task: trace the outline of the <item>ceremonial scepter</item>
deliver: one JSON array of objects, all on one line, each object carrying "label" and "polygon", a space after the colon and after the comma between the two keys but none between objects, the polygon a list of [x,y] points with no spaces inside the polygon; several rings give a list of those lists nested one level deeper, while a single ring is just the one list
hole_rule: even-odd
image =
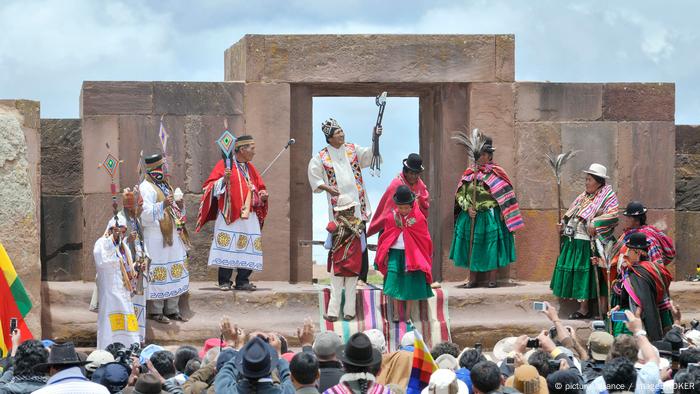
[{"label": "ceremonial scepter", "polygon": [[379,139],[381,134],[378,133],[378,130],[381,126],[386,102],[387,92],[385,91],[376,97],[375,102],[379,108],[376,122],[372,138],[372,150],[373,154],[370,166],[370,173],[374,176],[379,177],[381,173],[381,157],[379,149]]},{"label": "ceremonial scepter", "polygon": [[[227,121],[225,121],[225,126],[226,128],[222,134],[216,142],[223,154],[225,163],[225,168],[230,171],[232,167],[231,155],[234,148],[236,138],[228,129]],[[225,212],[224,217],[228,217],[226,215],[230,208],[229,190],[230,186],[229,178],[227,176],[225,185],[224,212]]]},{"label": "ceremonial scepter", "polygon": [[283,153],[286,150],[292,145],[296,142],[294,138],[289,139],[289,140],[284,147],[276,156],[264,170],[262,171],[261,176],[265,175],[265,174],[279,158]]},{"label": "ceremonial scepter", "polygon": [[[477,164],[486,143],[486,138],[479,132],[478,128],[474,128],[470,135],[460,132],[456,133],[451,139],[455,140],[458,144],[462,145],[466,148],[468,155],[474,159],[473,176],[473,180],[474,184],[471,203],[473,208],[476,209],[476,192],[478,167]],[[469,252],[468,254],[470,263],[472,259],[472,253],[474,238],[474,233],[476,217],[470,219],[470,233]]]},{"label": "ceremonial scepter", "polygon": [[[575,156],[576,152],[577,153],[581,151],[574,151],[570,150],[565,153],[562,153],[554,157],[550,154],[545,154],[547,161],[551,167],[554,173],[556,179],[557,189],[557,203],[558,223],[562,223],[562,217],[561,210],[562,212],[561,189],[561,172],[564,166],[568,160]],[[561,253],[561,242],[559,242],[559,249]]]}]

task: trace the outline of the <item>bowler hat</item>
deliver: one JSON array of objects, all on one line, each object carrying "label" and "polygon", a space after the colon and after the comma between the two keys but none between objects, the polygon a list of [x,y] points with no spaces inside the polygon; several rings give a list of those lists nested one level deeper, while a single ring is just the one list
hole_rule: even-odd
[{"label": "bowler hat", "polygon": [[382,358],[381,353],[373,347],[369,337],[363,333],[356,333],[350,337],[344,348],[342,345],[337,351],[337,357],[345,364],[358,367],[367,367],[376,365],[380,363]]},{"label": "bowler hat", "polygon": [[650,243],[647,239],[645,234],[641,232],[635,232],[628,238],[625,244],[629,249],[637,249],[646,250]]},{"label": "bowler hat", "polygon": [[75,350],[73,342],[67,342],[60,344],[55,344],[51,347],[48,359],[46,363],[37,364],[33,369],[37,372],[45,372],[52,366],[60,366],[64,367],[73,366],[82,366],[91,362],[87,361],[81,361],[78,356]]},{"label": "bowler hat", "polygon": [[146,164],[152,164],[157,162],[163,159],[163,157],[161,154],[155,153],[157,154],[150,155],[144,158],[145,165]]},{"label": "bowler hat", "polygon": [[151,373],[147,373],[140,375],[134,387],[126,387],[123,392],[126,394],[168,394],[167,391],[162,390],[162,385],[160,381],[156,376]]},{"label": "bowler hat", "polygon": [[425,170],[422,164],[422,159],[420,155],[416,153],[411,153],[407,158],[403,160],[403,165],[405,169],[415,172],[421,172]]},{"label": "bowler hat", "polygon": [[485,137],[485,141],[482,150],[484,152],[492,153],[496,150],[493,146],[493,141],[491,137]]},{"label": "bowler hat", "polygon": [[234,361],[238,369],[245,378],[257,379],[265,377],[271,374],[272,369],[276,367],[278,360],[278,356],[275,350],[269,344],[259,337],[256,336],[247,343],[241,350],[238,356]]},{"label": "bowler hat", "polygon": [[641,202],[637,201],[632,201],[628,203],[628,204],[625,211],[623,213],[624,216],[639,216],[645,214],[647,211],[647,209]]},{"label": "bowler hat", "polygon": [[393,201],[398,205],[412,204],[415,200],[415,195],[411,191],[409,187],[405,185],[400,185],[396,190],[393,197]]}]

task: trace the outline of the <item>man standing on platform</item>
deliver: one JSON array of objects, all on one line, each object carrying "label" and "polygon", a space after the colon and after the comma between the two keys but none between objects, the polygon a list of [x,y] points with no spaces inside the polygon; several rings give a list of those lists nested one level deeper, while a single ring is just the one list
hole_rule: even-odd
[{"label": "man standing on platform", "polygon": [[[371,147],[361,147],[351,143],[346,143],[344,131],[335,119],[329,118],[321,127],[328,145],[311,158],[308,167],[308,176],[310,185],[314,193],[326,192],[328,197],[329,221],[334,221],[334,212],[340,195],[347,195],[356,203],[355,210],[355,216],[366,223],[370,220],[372,213],[361,170],[370,166],[372,162],[373,153]],[[368,259],[367,250],[365,249],[362,260],[362,268],[359,274],[360,280],[366,282],[368,270]],[[379,125],[373,132],[380,136],[383,129]]]},{"label": "man standing on platform", "polygon": [[146,176],[138,188],[143,200],[143,209],[141,213],[141,220],[146,251],[151,259],[147,297],[149,318],[169,325],[170,320],[187,321],[179,312],[179,296],[189,290],[189,273],[186,266],[187,250],[189,243],[187,232],[184,226],[186,219],[186,211],[179,188],[174,191],[168,181],[164,169],[164,159],[162,155],[156,154],[145,158]]},{"label": "man standing on platform", "polygon": [[208,265],[218,266],[218,285],[221,290],[230,290],[232,285],[231,278],[233,269],[237,269],[235,284],[235,290],[255,291],[256,286],[250,282],[249,278],[253,271],[263,271],[262,239],[261,232],[268,208],[268,195],[265,184],[251,161],[255,155],[255,141],[251,135],[243,135],[236,139],[234,146],[234,157],[228,169],[226,157],[217,163],[203,187],[204,194],[201,200],[196,232],[208,221],[215,220],[214,238],[210,250]]}]

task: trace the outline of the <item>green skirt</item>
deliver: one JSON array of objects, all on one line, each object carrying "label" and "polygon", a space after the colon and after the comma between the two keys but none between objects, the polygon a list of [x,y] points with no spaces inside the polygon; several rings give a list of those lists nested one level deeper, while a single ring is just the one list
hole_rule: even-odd
[{"label": "green skirt", "polygon": [[561,244],[561,251],[554,270],[550,284],[550,288],[556,296],[561,298],[581,300],[596,299],[597,295],[596,290],[596,281],[594,275],[598,275],[599,290],[601,296],[607,295],[607,286],[601,270],[591,264],[591,247],[590,241],[577,239],[572,239],[568,237],[562,237]]},{"label": "green skirt", "polygon": [[427,283],[426,276],[423,271],[414,271],[406,272],[405,261],[405,254],[404,250],[396,249],[389,249],[388,260],[387,274],[384,280],[384,291],[385,295],[402,301],[415,300],[423,300],[433,296],[433,292],[429,283]]},{"label": "green skirt", "polygon": [[486,272],[507,266],[516,260],[515,242],[513,234],[509,231],[501,215],[501,211],[499,207],[489,210],[477,212],[475,219],[473,249],[470,254],[471,219],[467,211],[463,211],[457,216],[450,252],[450,257],[457,267],[463,267],[475,272]]}]

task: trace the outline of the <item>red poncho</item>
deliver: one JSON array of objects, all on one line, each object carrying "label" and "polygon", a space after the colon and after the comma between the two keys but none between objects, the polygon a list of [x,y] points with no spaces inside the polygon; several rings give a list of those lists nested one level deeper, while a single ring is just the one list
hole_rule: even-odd
[{"label": "red poncho", "polygon": [[383,231],[379,238],[375,261],[379,271],[386,277],[387,271],[389,250],[401,234],[403,234],[406,266],[406,271],[421,271],[425,273],[427,282],[432,284],[432,257],[433,247],[428,228],[427,221],[415,203],[410,213],[406,216],[402,216],[394,209],[388,212],[379,218],[381,227]]},{"label": "red poncho", "polygon": [[[198,217],[196,231],[199,232],[201,228],[207,221],[216,220],[219,211],[223,213],[227,224],[232,223],[241,217],[241,211],[246,198],[250,189],[244,175],[238,167],[234,165],[231,171],[229,186],[228,190],[220,197],[228,197],[228,202],[226,198],[218,198],[214,195],[216,182],[225,175],[225,165],[223,160],[219,160],[206,181],[203,186],[203,190],[204,194],[201,200]],[[241,164],[247,166],[248,174],[251,182],[257,192],[267,189],[265,184],[252,163],[249,162]],[[262,228],[268,209],[268,203],[261,201],[256,205],[257,196],[252,196],[251,206],[251,210],[255,212]]]},{"label": "red poncho", "polygon": [[380,219],[385,213],[393,211],[396,206],[393,200],[394,193],[400,185],[404,185],[408,186],[416,197],[416,202],[423,216],[427,219],[430,202],[429,201],[429,193],[426,186],[423,181],[419,178],[417,183],[413,185],[408,184],[401,172],[397,177],[393,179],[389,186],[381,198],[375,210],[374,217],[367,231],[367,237],[371,236],[377,233],[381,230]]}]

